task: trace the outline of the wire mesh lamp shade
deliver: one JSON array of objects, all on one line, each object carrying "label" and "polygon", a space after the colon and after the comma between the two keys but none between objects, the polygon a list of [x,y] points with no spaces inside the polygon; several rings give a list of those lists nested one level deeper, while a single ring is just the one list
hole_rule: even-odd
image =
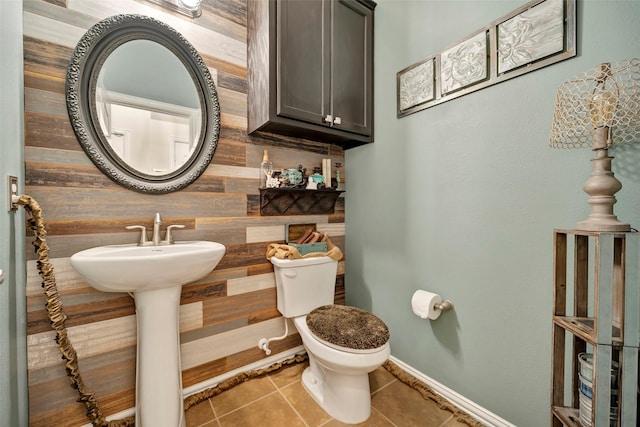
[{"label": "wire mesh lamp shade", "polygon": [[613,211],[613,206],[616,202],[615,194],[622,188],[622,184],[614,175],[611,168],[613,157],[608,155],[608,149],[614,144],[628,143],[640,140],[640,59],[636,58],[615,63],[602,63],[593,69],[580,74],[565,82],[558,88],[549,145],[555,148],[577,148],[590,146],[595,153],[592,163],[592,172],[582,188],[589,196],[590,214],[586,219],[577,223],[577,230],[619,232],[630,231],[630,224],[619,221]]}]

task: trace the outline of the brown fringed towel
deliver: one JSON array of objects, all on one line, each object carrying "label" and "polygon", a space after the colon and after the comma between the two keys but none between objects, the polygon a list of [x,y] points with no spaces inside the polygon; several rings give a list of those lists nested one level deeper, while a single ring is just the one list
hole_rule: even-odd
[{"label": "brown fringed towel", "polygon": [[354,307],[339,305],[324,305],[313,310],[307,315],[306,322],[311,332],[321,339],[334,345],[359,350],[371,350],[382,346],[387,343],[390,337],[389,331],[385,323],[378,317],[364,310]]},{"label": "brown fringed towel", "polygon": [[266,254],[266,258],[269,260],[272,256],[281,259],[297,259],[313,257],[327,256],[339,262],[343,258],[343,254],[339,247],[335,246],[328,237],[326,240],[327,244],[327,252],[313,252],[303,255],[294,247],[289,245],[274,243],[269,244]]}]

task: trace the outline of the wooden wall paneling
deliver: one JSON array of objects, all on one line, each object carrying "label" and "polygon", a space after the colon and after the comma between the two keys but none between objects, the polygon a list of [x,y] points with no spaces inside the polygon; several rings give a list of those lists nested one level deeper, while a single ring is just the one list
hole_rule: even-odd
[{"label": "wooden wall paneling", "polygon": [[221,86],[216,87],[221,110],[224,110],[226,114],[230,114],[242,117],[246,117],[246,107],[247,99],[246,94],[227,89]]},{"label": "wooden wall paneling", "polygon": [[67,117],[27,112],[25,115],[25,139],[29,141],[30,146],[57,148],[68,150],[80,151],[81,149]]},{"label": "wooden wall paneling", "polygon": [[[133,299],[127,295],[116,294],[114,298],[108,298],[101,301],[93,301],[82,304],[66,304],[63,297],[63,306],[66,317],[65,323],[66,327],[71,327],[93,322],[118,318],[125,316],[135,315],[135,310]],[[27,333],[32,334],[51,331],[51,329],[49,317],[43,304],[42,310],[28,312],[27,317]]]},{"label": "wooden wall paneling", "polygon": [[219,58],[213,57],[206,54],[207,53],[200,52],[201,57],[207,66],[211,68],[216,69],[218,73],[225,73],[239,78],[245,80],[247,75],[246,64],[238,64],[226,61]]},{"label": "wooden wall paneling", "polygon": [[153,217],[156,211],[167,217],[212,216],[221,216],[225,217],[244,216],[246,209],[246,196],[238,194],[210,193],[203,195],[186,192],[177,192],[164,195],[143,194],[130,191],[118,186],[114,182],[114,187],[107,189],[57,187],[54,192],[50,187],[33,186],[29,188],[31,196],[38,200],[47,200],[47,208],[43,210],[44,218],[62,220],[73,220],[74,218],[89,219],[112,218],[116,219]]},{"label": "wooden wall paneling", "polygon": [[[228,370],[238,369],[257,360],[263,359],[265,357],[265,353],[257,347],[257,340],[255,345],[243,351],[235,353],[227,357],[227,366]],[[283,351],[300,346],[302,346],[302,342],[298,334],[290,334],[287,337],[280,341],[276,341],[269,344],[272,354],[276,354]],[[290,324],[290,330],[294,327]],[[278,321],[283,321],[280,319],[275,319]]]},{"label": "wooden wall paneling", "polygon": [[[227,72],[223,70],[219,70],[218,75],[217,84],[221,87],[234,91],[241,94],[245,95],[245,103],[246,101],[247,88],[246,79],[246,72],[244,76],[238,76]],[[241,116],[246,117],[246,109]]]},{"label": "wooden wall paneling", "polygon": [[211,299],[222,298],[226,296],[226,281],[217,281],[215,282],[211,282],[203,283],[199,282],[195,284],[184,285],[181,294],[181,304],[186,304],[192,302],[202,302]]},{"label": "wooden wall paneling", "polygon": [[248,318],[252,313],[274,307],[276,304],[276,296],[275,287],[269,287],[271,288],[238,294],[231,295],[223,299],[214,299],[203,302],[203,326],[208,326],[238,318]]},{"label": "wooden wall paneling", "polygon": [[[184,345],[188,343],[205,339],[224,333],[229,332],[248,326],[248,319],[245,317],[238,317],[240,318],[235,318],[222,322],[207,326],[194,330],[188,331],[181,333],[180,338],[181,344]],[[185,367],[183,364],[183,370]]]},{"label": "wooden wall paneling", "polygon": [[189,369],[183,369],[182,376],[183,387],[188,387],[205,381],[229,371],[227,367],[227,357],[222,358],[210,361]]},{"label": "wooden wall paneling", "polygon": [[[49,42],[45,40],[24,36],[23,43],[24,71],[30,75],[37,75],[40,79],[55,80],[64,83],[66,77],[66,73],[73,50],[71,47]],[[61,90],[64,94],[64,85]]]},{"label": "wooden wall paneling", "polygon": [[25,178],[25,184],[31,186],[50,186],[67,187],[90,188],[110,188],[114,183],[94,166],[64,165],[60,164],[38,163],[30,163],[26,169]]},{"label": "wooden wall paneling", "polygon": [[[338,199],[334,215],[263,217],[259,216],[258,173],[263,150],[268,149],[276,168],[320,166],[323,157],[344,163],[343,148],[315,141],[263,133],[247,136],[246,0],[205,0],[202,18],[190,19],[140,0],[115,0],[111,2],[88,2],[84,0],[37,0],[24,2],[26,192],[40,202],[47,226],[50,257],[68,320],[67,324],[72,343],[80,355],[82,375],[108,415],[134,406],[136,320],[132,299],[127,295],[96,292],[70,267],[69,258],[74,252],[94,246],[137,242],[137,234],[123,229],[127,225],[143,224],[150,230],[153,213],[160,212],[165,225],[181,223],[188,228],[174,232],[177,240],[213,240],[224,244],[228,250],[216,269],[206,277],[183,288],[180,313],[181,346],[184,387],[190,386],[262,359],[266,356],[257,346],[258,338],[282,335],[284,321],[277,309],[273,267],[265,257],[268,242],[283,241],[286,223],[313,223],[328,231],[334,243],[344,248],[344,195]],[[196,182],[177,193],[151,196],[130,191],[111,181],[94,166],[76,140],[67,115],[64,88],[67,65],[77,41],[97,21],[119,13],[142,13],[163,21],[184,35],[200,52],[216,83],[222,108],[220,140],[212,163]],[[31,426],[49,426],[52,419],[61,420],[55,425],[76,427],[87,422],[84,405],[77,403],[45,315],[44,297],[32,247],[28,245],[27,285],[29,382]],[[271,345],[274,353],[301,346],[300,338],[292,326],[288,337]],[[336,283],[336,303],[344,303],[344,261],[340,262]],[[33,241],[30,229],[26,241]]]},{"label": "wooden wall paneling", "polygon": [[223,125],[214,156],[214,160],[215,164],[219,164],[237,166],[243,167],[247,165],[246,156],[246,143],[242,142],[238,142],[225,137],[225,128]]},{"label": "wooden wall paneling", "polygon": [[[82,358],[80,361],[83,379],[87,388],[95,393],[101,407],[106,413],[113,413],[134,405],[135,371],[135,358],[136,350],[135,345],[92,357]],[[59,376],[59,372],[64,373],[64,366],[61,361],[59,365],[48,368],[34,370],[30,375],[31,403],[40,410],[38,414],[31,413],[31,425],[51,426],[51,419],[61,420],[60,424],[56,421],[56,425],[67,425],[76,427],[87,423],[84,406],[76,403],[78,393],[70,387],[70,382],[66,375]]]},{"label": "wooden wall paneling", "polygon": [[[181,348],[181,359],[183,369],[188,369],[218,358],[225,357],[250,349],[257,348],[258,340],[263,337],[280,336],[284,331],[283,318],[275,318],[261,322],[241,327],[231,330],[199,339],[182,343]],[[289,329],[289,335],[298,335],[292,325]]]},{"label": "wooden wall paneling", "polygon": [[221,1],[207,0],[202,3],[203,13],[208,15],[217,16],[226,19],[239,25],[243,30],[242,34],[243,36],[240,40],[246,43],[246,36],[247,6],[246,1],[240,0],[231,0]]},{"label": "wooden wall paneling", "polygon": [[227,114],[224,110],[221,114],[221,126],[226,127],[241,129],[245,129],[246,127],[247,121],[245,117],[235,116],[237,115]]},{"label": "wooden wall paneling", "polygon": [[31,165],[28,163],[33,163],[37,164],[41,163],[70,164],[85,166],[92,166],[93,164],[83,151],[53,149],[37,147],[25,146],[24,149],[25,161],[27,164],[27,169],[31,169]]},{"label": "wooden wall paneling", "polygon": [[65,96],[61,94],[38,89],[33,89],[25,86],[24,96],[25,108],[25,112],[31,112],[48,114],[63,117],[67,115]]},{"label": "wooden wall paneling", "polygon": [[[104,321],[95,322],[67,328],[68,336],[80,358],[87,357],[100,354],[117,349],[136,345],[136,316],[132,315]],[[55,341],[55,332],[50,331],[29,335],[27,340],[28,350],[28,368],[32,369],[59,364],[60,358],[59,349]]]},{"label": "wooden wall paneling", "polygon": [[[275,278],[271,271],[265,274],[258,274],[227,280],[227,296],[241,295],[269,289],[271,290],[275,289]],[[268,292],[267,296],[272,297],[271,292]]]},{"label": "wooden wall paneling", "polygon": [[246,66],[246,43],[220,33],[211,31],[204,27],[192,24],[193,20],[172,12],[167,9],[159,8],[152,4],[128,0],[124,0],[105,2],[97,2],[82,0],[68,0],[68,9],[73,10],[94,17],[99,21],[110,16],[124,13],[141,14],[153,17],[166,23],[182,34],[198,51],[206,55],[213,56],[232,63]]},{"label": "wooden wall paneling", "polygon": [[[30,12],[25,10],[23,14],[23,21],[24,35],[31,38],[62,46],[70,49],[74,49],[77,43],[85,33],[89,27],[84,27],[66,23],[62,20],[39,14],[38,11]],[[66,9],[58,9],[66,15],[68,10]],[[28,4],[32,2],[22,2]]]}]

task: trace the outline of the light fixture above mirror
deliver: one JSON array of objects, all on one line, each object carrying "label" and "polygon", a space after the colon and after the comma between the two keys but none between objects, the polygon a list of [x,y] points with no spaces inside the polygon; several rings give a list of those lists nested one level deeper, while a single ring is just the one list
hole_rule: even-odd
[{"label": "light fixture above mirror", "polygon": [[148,1],[162,6],[177,12],[193,18],[201,16],[201,6],[202,0],[146,0]]}]

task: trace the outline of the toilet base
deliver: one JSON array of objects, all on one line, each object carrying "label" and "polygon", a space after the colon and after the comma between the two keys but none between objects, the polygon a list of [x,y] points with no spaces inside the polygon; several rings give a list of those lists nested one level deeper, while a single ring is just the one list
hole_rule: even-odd
[{"label": "toilet base", "polygon": [[347,375],[327,370],[319,366],[310,356],[310,366],[302,373],[302,385],[324,411],[333,418],[343,423],[350,424],[357,424],[365,421],[369,418],[371,411],[371,398],[368,374]]}]

